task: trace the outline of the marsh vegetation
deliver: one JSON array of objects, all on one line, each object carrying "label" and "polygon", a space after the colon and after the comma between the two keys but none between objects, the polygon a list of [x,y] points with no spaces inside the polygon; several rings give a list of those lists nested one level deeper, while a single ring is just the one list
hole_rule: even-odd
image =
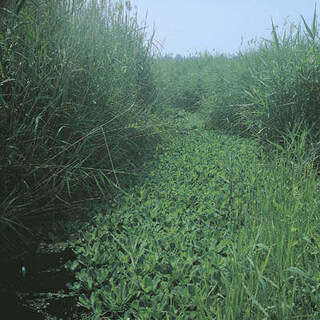
[{"label": "marsh vegetation", "polygon": [[320,319],[320,198],[319,194],[320,48],[316,9],[310,26],[301,16],[301,24],[280,29],[272,23],[272,40],[260,40],[233,56],[205,53],[176,58],[160,54],[146,28],[138,24],[136,11],[129,2],[108,1],[34,0],[24,4],[18,12],[10,8],[0,8],[0,225],[1,259],[0,296],[3,301],[10,294],[47,319]]}]

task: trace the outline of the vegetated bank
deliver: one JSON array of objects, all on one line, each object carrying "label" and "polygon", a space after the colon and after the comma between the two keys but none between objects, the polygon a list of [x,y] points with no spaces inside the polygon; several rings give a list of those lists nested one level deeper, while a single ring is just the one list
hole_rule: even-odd
[{"label": "vegetated bank", "polygon": [[[45,270],[50,267],[47,262],[48,252],[39,256],[35,252],[43,240],[54,247],[49,250],[52,254],[65,248],[63,244],[58,248],[60,243],[81,227],[83,220],[88,220],[92,212],[91,208],[98,203],[107,203],[133,180],[131,172],[143,158],[153,152],[153,145],[148,137],[150,133],[154,134],[150,113],[155,96],[155,87],[152,70],[152,38],[147,36],[145,28],[138,23],[135,9],[131,7],[130,2],[114,1],[35,0],[31,1],[0,1],[0,223],[1,259],[0,294],[2,303],[10,309],[9,297],[15,297],[16,291],[57,293],[61,288],[45,288],[46,278],[58,277],[55,273]],[[61,269],[60,259],[57,253],[51,264]],[[11,307],[13,313],[17,307]]]},{"label": "vegetated bank", "polygon": [[113,185],[121,189],[120,179],[130,171],[130,162],[139,157],[138,153],[145,141],[134,138],[146,133],[150,125],[148,113],[155,97],[155,89],[151,66],[151,41],[147,38],[145,30],[138,25],[135,12],[128,3],[105,1],[48,1],[41,0],[26,3],[18,16],[13,11],[3,8],[1,12],[0,65],[0,90],[1,178],[0,195],[1,211],[0,216],[1,240],[6,242],[6,249],[15,243],[11,234],[28,236],[24,227],[39,223],[50,224],[58,213],[65,215],[79,211],[92,201],[108,200]]}]

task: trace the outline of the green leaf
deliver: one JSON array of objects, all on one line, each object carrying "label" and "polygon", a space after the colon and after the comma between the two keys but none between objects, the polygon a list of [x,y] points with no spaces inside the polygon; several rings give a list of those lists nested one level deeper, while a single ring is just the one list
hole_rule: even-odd
[{"label": "green leaf", "polygon": [[0,87],[9,82],[15,81],[17,79],[9,78],[1,82],[0,83]]},{"label": "green leaf", "polygon": [[307,280],[313,284],[316,284],[314,280],[306,273],[300,269],[296,267],[290,267],[285,270],[285,271],[298,275],[300,277],[305,279],[306,280]]},{"label": "green leaf", "polygon": [[277,48],[280,48],[280,44],[279,39],[277,33],[276,26],[274,24],[273,20],[271,21],[272,23],[272,32],[273,40]]},{"label": "green leaf", "polygon": [[308,35],[312,43],[316,43],[315,42],[317,35],[318,32],[317,27],[317,14],[316,7],[315,5],[313,20],[311,26],[312,27],[309,27],[304,17],[301,15],[302,20]]},{"label": "green leaf", "polygon": [[82,293],[79,297],[78,303],[85,308],[90,310],[91,308],[91,303],[89,299],[83,294]]},{"label": "green leaf", "polygon": [[79,261],[77,260],[73,260],[75,261],[72,261],[70,266],[69,267],[71,271],[77,270],[76,269],[79,265]]}]

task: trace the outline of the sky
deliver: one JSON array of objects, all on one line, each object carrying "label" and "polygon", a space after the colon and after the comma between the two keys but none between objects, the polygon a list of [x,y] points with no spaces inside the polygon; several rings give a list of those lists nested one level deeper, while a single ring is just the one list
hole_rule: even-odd
[{"label": "sky", "polygon": [[132,5],[137,6],[139,21],[144,20],[147,13],[147,24],[151,29],[155,26],[156,38],[161,44],[163,53],[186,55],[205,51],[228,54],[236,53],[247,46],[248,42],[254,38],[271,38],[271,18],[280,28],[287,21],[295,22],[301,21],[300,14],[309,22],[312,21],[315,3],[320,14],[320,0],[131,0]]}]

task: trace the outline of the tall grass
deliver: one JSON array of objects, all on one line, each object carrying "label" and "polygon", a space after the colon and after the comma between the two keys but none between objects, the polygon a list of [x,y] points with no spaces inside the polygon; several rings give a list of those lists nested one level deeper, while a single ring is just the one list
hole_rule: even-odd
[{"label": "tall grass", "polygon": [[155,60],[154,71],[157,76],[156,79],[158,90],[158,105],[165,106],[169,106],[184,109],[188,111],[194,111],[198,108],[202,98],[205,94],[205,90],[207,86],[207,79],[204,77],[208,70],[208,61],[210,64],[211,55],[204,53],[197,53],[186,57],[178,56],[174,57],[169,55],[159,57]]},{"label": "tall grass", "polygon": [[[317,174],[313,169],[312,161],[304,153],[306,137],[302,135],[298,138],[292,137],[291,141],[286,141],[283,149],[277,152],[264,169],[254,172],[250,170],[253,192],[248,202],[250,214],[246,213],[244,227],[238,234],[231,250],[232,257],[228,269],[228,274],[224,279],[225,283],[226,297],[220,311],[218,319],[319,319],[319,271],[315,266],[319,261],[318,249],[319,245],[318,229],[319,225],[318,213],[319,209],[319,203]],[[297,159],[293,163],[292,158]]]},{"label": "tall grass", "polygon": [[[229,99],[225,102],[225,96],[215,95],[215,104],[212,108],[212,124],[220,128],[227,127],[239,133],[254,136],[264,140],[281,141],[283,135],[288,128],[291,129],[302,120],[306,128],[312,127],[316,129],[319,125],[320,114],[318,106],[319,102],[319,68],[320,64],[319,55],[319,45],[317,27],[317,15],[315,10],[312,27],[309,27],[303,18],[303,25],[290,25],[290,28],[285,28],[282,32],[278,32],[276,26],[272,23],[273,41],[261,40],[251,51],[240,53],[229,62],[234,71],[233,77],[225,76],[222,91],[230,91]],[[318,133],[315,129],[314,136]],[[226,116],[231,113],[231,117]]]},{"label": "tall grass", "polygon": [[[230,131],[243,136],[251,136],[259,139],[264,142],[269,141],[283,143],[283,137],[288,129],[292,130],[303,122],[302,127],[309,131],[314,143],[319,140],[320,113],[319,109],[320,53],[317,12],[315,8],[312,24],[308,25],[305,19],[301,16],[301,24],[291,24],[280,29],[272,22],[271,40],[264,39],[252,41],[251,46],[232,56],[204,54],[199,54],[176,61],[172,58],[164,57],[160,58],[158,64],[162,70],[159,74],[159,90],[171,98],[170,103],[176,106],[190,107],[196,103],[203,106],[210,114],[208,122],[209,127]],[[176,82],[178,86],[172,86]]]},{"label": "tall grass", "polygon": [[0,9],[0,175],[0,235],[5,236],[9,230],[22,233],[25,227],[61,212],[71,212],[82,210],[83,204],[90,200],[108,198],[111,185],[120,188],[119,177],[130,169],[130,159],[137,157],[138,147],[132,137],[141,129],[137,124],[148,120],[148,110],[154,99],[154,87],[151,69],[151,56],[152,40],[147,37],[144,27],[138,24],[136,14],[129,2],[101,0],[83,1],[62,0],[58,1],[37,0],[27,1],[18,15],[9,8]]}]

